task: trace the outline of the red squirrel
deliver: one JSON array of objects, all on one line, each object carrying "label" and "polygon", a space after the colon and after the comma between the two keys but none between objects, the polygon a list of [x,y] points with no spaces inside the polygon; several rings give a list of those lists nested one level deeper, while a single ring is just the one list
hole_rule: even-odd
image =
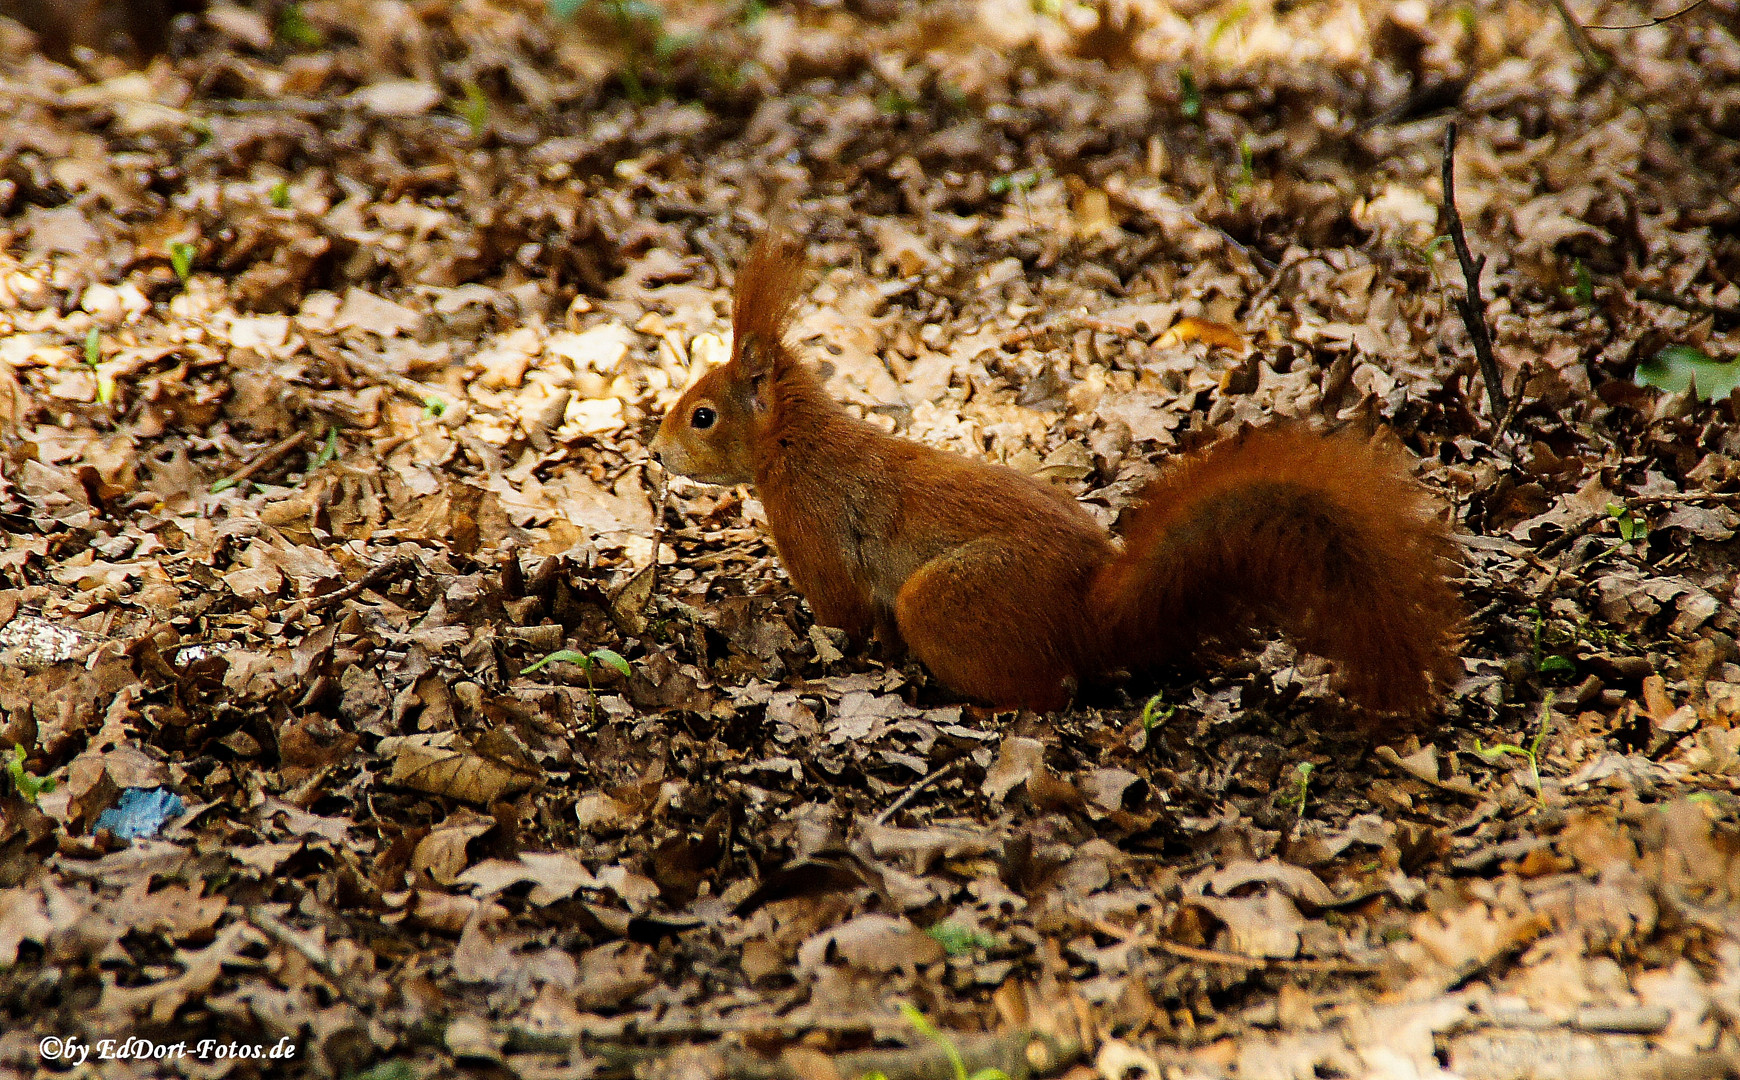
[{"label": "red squirrel", "polygon": [[1256,624],[1277,625],[1301,648],[1335,663],[1342,695],[1375,711],[1420,712],[1437,701],[1438,687],[1459,668],[1454,648],[1461,604],[1446,575],[1454,560],[1447,530],[1401,454],[1347,434],[1324,435],[1292,423],[1253,429],[1175,459],[1145,488],[1120,544],[1066,493],[1012,469],[970,459],[885,433],[833,401],[787,341],[805,267],[798,244],[769,233],[754,246],[736,278],[731,359],[694,382],[666,416],[650,448],[668,470],[710,484],[754,484],[780,559],[820,623],[843,629],[858,646],[871,635],[893,649],[905,644],[946,687],[999,708],[1065,708],[1082,682],[1102,674],[1188,659],[1204,645],[1231,640]]}]

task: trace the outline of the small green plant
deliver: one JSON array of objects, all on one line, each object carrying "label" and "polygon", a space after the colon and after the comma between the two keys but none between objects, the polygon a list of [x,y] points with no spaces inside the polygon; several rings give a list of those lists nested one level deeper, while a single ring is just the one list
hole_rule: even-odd
[{"label": "small green plant", "polygon": [[467,79],[462,82],[463,101],[455,104],[453,112],[466,122],[474,139],[481,139],[487,132],[490,116],[490,102],[480,86],[473,79]]},{"label": "small green plant", "polygon": [[[596,0],[601,9],[614,25],[617,34],[626,48],[626,56],[617,76],[630,100],[638,104],[650,101],[652,96],[642,82],[640,71],[642,42],[648,38],[653,39],[655,55],[666,58],[684,43],[681,39],[665,31],[663,10],[648,0]],[[592,4],[595,0],[548,0],[548,9],[553,19],[569,20]]]},{"label": "small green plant", "polygon": [[879,93],[874,100],[877,108],[881,113],[897,116],[903,116],[912,111],[916,106],[914,102],[898,89],[890,88]]},{"label": "small green plant", "polygon": [[1533,666],[1537,673],[1549,675],[1575,674],[1576,663],[1567,656],[1546,653],[1545,648],[1549,643],[1557,645],[1574,644],[1577,639],[1572,635],[1566,634],[1560,625],[1549,625],[1544,614],[1539,608],[1530,608],[1523,613],[1533,619],[1532,648]]},{"label": "small green plant", "polygon": [[992,178],[986,187],[990,195],[1004,195],[1012,191],[1025,193],[1033,188],[1050,175],[1049,169],[1042,168],[1024,170]]},{"label": "small green plant", "polygon": [[745,0],[739,11],[739,20],[744,27],[753,27],[766,15],[768,8],[765,0]]},{"label": "small green plant", "polygon": [[[944,1052],[950,1063],[954,1080],[1011,1080],[1006,1071],[993,1067],[983,1068],[969,1074],[964,1060],[953,1040],[939,1030],[918,1008],[907,1002],[900,1002],[899,1009],[902,1015],[920,1035],[936,1043]],[[887,1078],[879,1073],[865,1074],[864,1080],[872,1080],[876,1077]]]},{"label": "small green plant", "polygon": [[1253,9],[1249,3],[1241,2],[1232,7],[1212,28],[1205,45],[1209,50],[1213,50],[1221,38],[1231,31],[1235,29],[1251,15]]},{"label": "small green plant", "polygon": [[948,955],[953,956],[968,955],[979,950],[989,950],[1000,944],[997,938],[983,932],[952,922],[942,922],[929,927],[925,932],[942,945]]},{"label": "small green plant", "polygon": [[97,383],[97,399],[100,404],[107,405],[112,401],[115,389],[112,377],[101,370],[101,334],[98,327],[93,326],[88,329],[83,342],[84,363],[90,368]]},{"label": "small green plant", "polygon": [[1228,200],[1234,208],[1240,206],[1249,193],[1255,182],[1254,171],[1254,156],[1249,137],[1242,138],[1239,147],[1239,171],[1228,190]]},{"label": "small green plant", "polygon": [[1549,675],[1572,676],[1576,671],[1576,665],[1574,661],[1563,655],[1554,654],[1545,656],[1541,659],[1538,665],[1539,673]]},{"label": "small green plant", "polygon": [[328,428],[322,447],[310,464],[308,472],[312,473],[319,470],[336,458],[338,449],[338,439],[336,426]]},{"label": "small green plant", "polygon": [[1308,789],[1310,778],[1316,766],[1310,762],[1300,762],[1294,766],[1294,780],[1292,788],[1279,796],[1280,805],[1296,808],[1296,822],[1302,821],[1308,802]]},{"label": "small green plant", "polygon": [[278,209],[287,209],[290,204],[290,192],[288,180],[280,179],[272,185],[268,192],[268,198],[272,206]]},{"label": "small green plant", "polygon": [[448,406],[440,399],[432,396],[424,399],[422,417],[437,419],[445,415]]},{"label": "small green plant", "polygon": [[1145,734],[1151,734],[1155,727],[1171,718],[1177,707],[1164,705],[1163,695],[1156,694],[1145,703],[1141,716],[1142,727]]},{"label": "small green plant", "polygon": [[1475,741],[1475,752],[1491,763],[1507,755],[1519,756],[1527,760],[1539,805],[1544,809],[1546,804],[1540,770],[1540,752],[1551,726],[1551,710],[1554,698],[1553,693],[1548,693],[1542,702],[1538,724],[1534,735],[1526,747],[1512,743],[1501,743],[1490,746],[1483,746],[1477,737]]},{"label": "small green plant", "polygon": [[293,47],[308,49],[318,49],[325,45],[324,35],[308,20],[299,3],[291,3],[284,8],[280,14],[277,26],[277,35],[280,40]]},{"label": "small green plant", "polygon": [[193,244],[183,241],[175,241],[169,245],[168,252],[173,270],[181,284],[185,287],[191,276],[196,250]]},{"label": "small green plant", "polygon": [[522,675],[532,674],[554,663],[561,662],[575,663],[581,667],[586,679],[592,719],[596,723],[597,698],[592,675],[593,666],[601,664],[615,670],[625,678],[632,677],[632,668],[624,658],[612,650],[600,648],[587,653],[566,649],[556,651],[521,670]]},{"label": "small green plant", "polygon": [[1648,530],[1646,523],[1634,515],[1630,508],[1620,503],[1611,503],[1606,508],[1608,515],[1614,519],[1617,530],[1622,540],[1628,543],[1641,541],[1647,538]]},{"label": "small green plant", "polygon": [[395,1059],[382,1062],[362,1072],[351,1074],[351,1080],[415,1080],[418,1074],[417,1068],[405,1059]]},{"label": "small green plant", "polygon": [[22,745],[14,745],[13,755],[7,763],[7,767],[15,792],[28,801],[34,803],[41,794],[54,792],[56,781],[51,777],[38,778],[31,775],[25,767],[26,751]]},{"label": "small green plant", "polygon": [[1574,284],[1563,290],[1566,296],[1584,306],[1593,306],[1594,300],[1593,281],[1591,271],[1581,258],[1573,258],[1572,269]]},{"label": "small green plant", "polygon": [[1202,101],[1201,94],[1193,74],[1187,69],[1181,69],[1179,73],[1180,99],[1180,112],[1186,119],[1195,120],[1200,116],[1202,109]]},{"label": "small green plant", "polygon": [[1740,383],[1740,360],[1718,361],[1692,346],[1674,345],[1665,348],[1639,363],[1634,376],[1635,383],[1640,386],[1648,386],[1674,393],[1692,390],[1703,400],[1715,400],[1728,397]]}]

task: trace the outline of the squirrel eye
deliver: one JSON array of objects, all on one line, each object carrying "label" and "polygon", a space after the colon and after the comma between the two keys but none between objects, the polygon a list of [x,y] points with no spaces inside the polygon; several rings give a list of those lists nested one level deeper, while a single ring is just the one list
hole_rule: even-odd
[{"label": "squirrel eye", "polygon": [[696,429],[703,430],[711,427],[717,418],[715,410],[709,407],[703,406],[695,409],[691,417],[691,424]]}]

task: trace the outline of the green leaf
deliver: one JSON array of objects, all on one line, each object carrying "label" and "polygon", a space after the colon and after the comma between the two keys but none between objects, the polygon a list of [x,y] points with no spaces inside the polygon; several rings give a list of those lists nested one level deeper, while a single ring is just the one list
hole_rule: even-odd
[{"label": "green leaf", "polygon": [[981,931],[952,922],[940,922],[926,929],[925,933],[940,943],[949,956],[964,956],[978,950],[994,948],[1000,943],[998,939]]},{"label": "green leaf", "polygon": [[886,114],[903,115],[915,109],[914,103],[898,90],[888,89],[877,95],[874,102],[879,111]]},{"label": "green leaf", "polygon": [[1655,355],[1639,363],[1634,378],[1636,385],[1648,386],[1674,393],[1695,389],[1696,395],[1705,400],[1725,399],[1740,383],[1740,360],[1719,361],[1690,346],[1676,345],[1664,348]]},{"label": "green leaf", "polygon": [[31,775],[24,767],[26,752],[22,745],[14,745],[14,757],[7,762],[7,770],[11,777],[14,788],[23,798],[34,803],[40,794],[53,792],[57,782],[51,777],[38,778]]},{"label": "green leaf", "polygon": [[238,481],[231,478],[224,478],[214,482],[210,485],[209,492],[213,494],[220,493],[238,485]]},{"label": "green leaf", "polygon": [[1196,119],[1201,113],[1202,101],[1199,89],[1192,73],[1187,68],[1179,71],[1180,95],[1180,112],[1187,119]]},{"label": "green leaf", "polygon": [[1592,305],[1594,301],[1593,284],[1592,275],[1586,264],[1579,258],[1573,261],[1573,271],[1575,278],[1575,284],[1570,291],[1571,295],[1580,303],[1584,305]]},{"label": "green leaf", "polygon": [[363,1072],[352,1074],[351,1080],[416,1080],[418,1070],[406,1059],[395,1059],[382,1062]]},{"label": "green leaf", "polygon": [[309,472],[317,471],[335,459],[337,451],[337,429],[335,426],[328,429],[323,446],[310,466]]},{"label": "green leaf", "polygon": [[1530,757],[1529,751],[1515,744],[1505,743],[1483,746],[1477,738],[1475,744],[1475,750],[1478,755],[1490,761],[1495,761],[1507,755],[1514,755],[1526,758]]},{"label": "green leaf", "polygon": [[1248,3],[1242,2],[1237,4],[1223,17],[1216,24],[1212,29],[1206,41],[1206,47],[1212,50],[1223,36],[1244,21],[1252,13],[1252,6]]},{"label": "green leaf", "polygon": [[589,654],[590,658],[620,673],[625,678],[632,677],[632,670],[629,662],[617,653],[608,649],[600,648],[594,650]]},{"label": "green leaf", "polygon": [[462,84],[464,99],[455,109],[456,113],[466,121],[474,138],[481,138],[487,131],[490,113],[490,102],[479,85],[474,80],[466,79]]},{"label": "green leaf", "polygon": [[269,200],[274,207],[280,209],[288,208],[290,204],[288,180],[279,179],[269,190],[268,195]]},{"label": "green leaf", "polygon": [[101,359],[101,334],[98,327],[93,326],[88,329],[83,342],[84,360],[86,364],[94,368],[98,365]]},{"label": "green leaf", "polygon": [[424,399],[423,415],[428,418],[441,418],[447,410],[447,404],[435,396]]},{"label": "green leaf", "polygon": [[277,31],[278,37],[287,44],[298,48],[315,49],[322,47],[325,43],[324,35],[308,21],[299,3],[291,3],[283,9],[278,20]]},{"label": "green leaf", "polygon": [[185,286],[191,275],[196,250],[193,245],[184,241],[176,241],[169,245],[168,252],[173,269],[179,281]]},{"label": "green leaf", "polygon": [[1570,659],[1561,655],[1550,655],[1543,658],[1538,666],[1541,674],[1574,674],[1576,670],[1576,664]]},{"label": "green leaf", "polygon": [[552,653],[540,660],[522,669],[520,674],[524,675],[534,673],[552,664],[559,662],[567,662],[576,663],[589,667],[592,662],[592,658],[585,654],[574,650],[564,649]]},{"label": "green leaf", "polygon": [[1607,511],[1615,520],[1617,530],[1624,541],[1629,542],[1645,539],[1648,534],[1647,525],[1635,516],[1629,508],[1619,504],[1608,504]]}]

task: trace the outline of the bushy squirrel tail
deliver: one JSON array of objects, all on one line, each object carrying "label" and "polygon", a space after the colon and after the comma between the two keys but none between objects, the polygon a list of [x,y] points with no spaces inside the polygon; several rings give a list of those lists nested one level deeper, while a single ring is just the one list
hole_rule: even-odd
[{"label": "bushy squirrel tail", "polygon": [[1454,649],[1463,609],[1447,575],[1454,570],[1456,552],[1426,490],[1410,476],[1404,454],[1349,434],[1324,435],[1294,424],[1248,430],[1187,457],[1152,481],[1124,534],[1124,552],[1098,573],[1091,592],[1109,663],[1133,669],[1190,657],[1206,645],[1235,642],[1250,628],[1266,624],[1280,628],[1300,648],[1334,662],[1341,692],[1352,701],[1380,711],[1415,712],[1429,707],[1460,669]]}]

